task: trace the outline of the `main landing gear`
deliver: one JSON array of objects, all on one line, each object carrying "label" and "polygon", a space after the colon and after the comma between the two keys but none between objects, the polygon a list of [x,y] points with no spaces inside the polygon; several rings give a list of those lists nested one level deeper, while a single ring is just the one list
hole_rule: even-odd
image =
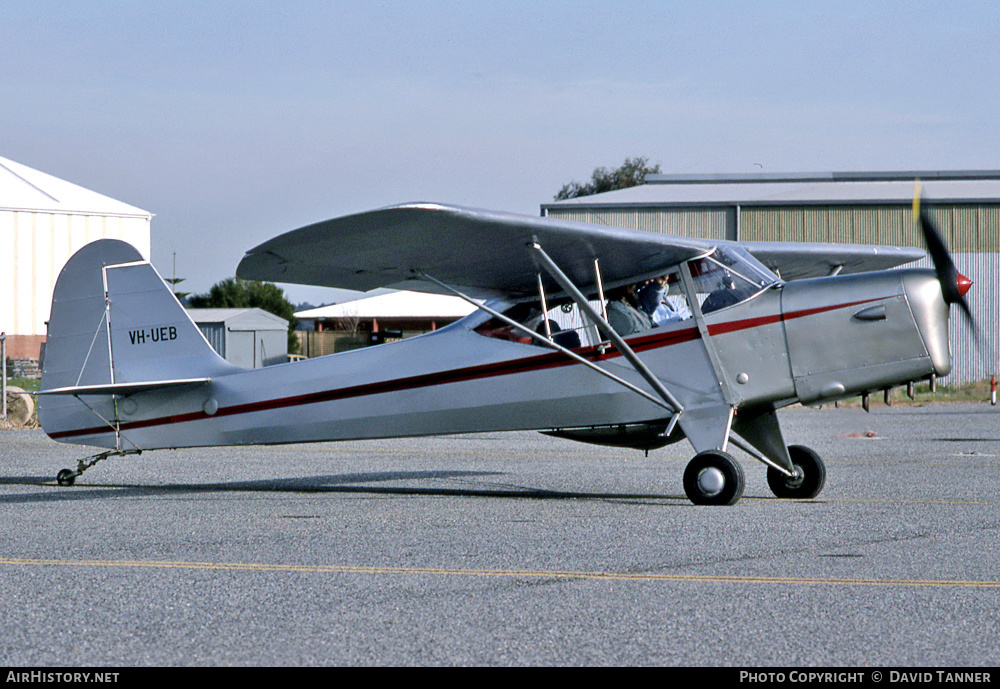
[{"label": "main landing gear", "polygon": [[[708,450],[700,453],[693,458],[684,471],[683,482],[686,495],[695,505],[734,505],[742,496],[745,484],[745,477],[741,465],[728,453],[716,450]],[[816,497],[824,487],[826,474],[824,464],[818,454],[809,448],[797,445],[787,448],[795,470],[795,476],[789,476],[770,466],[767,471],[767,483],[776,497],[791,499],[810,499]]]},{"label": "main landing gear", "polygon": [[686,494],[693,503],[699,505],[733,505],[739,500],[743,493],[745,482],[744,474],[741,465],[730,455],[722,451],[710,450],[699,453],[691,460],[684,472],[683,481]]},{"label": "main landing gear", "polygon": [[816,452],[805,446],[796,445],[787,447],[797,475],[793,477],[786,476],[774,468],[768,468],[767,475],[767,482],[773,493],[780,498],[803,499],[810,499],[816,497],[824,487],[826,474],[824,464]]}]

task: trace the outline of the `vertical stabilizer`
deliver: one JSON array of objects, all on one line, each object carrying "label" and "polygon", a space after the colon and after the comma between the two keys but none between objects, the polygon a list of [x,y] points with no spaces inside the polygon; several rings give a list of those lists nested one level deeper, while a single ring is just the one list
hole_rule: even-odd
[{"label": "vertical stabilizer", "polygon": [[52,306],[48,326],[41,389],[47,389],[87,385],[101,385],[113,382],[111,371],[111,355],[108,334],[108,313],[103,269],[108,265],[143,261],[139,252],[129,244],[118,240],[101,240],[84,246],[72,256],[61,271],[54,288]]},{"label": "vertical stabilizer", "polygon": [[[127,385],[198,378],[208,378],[239,370],[221,358],[212,348],[154,268],[130,244],[117,240],[105,239],[88,244],[71,257],[57,279],[49,322],[41,385],[41,392],[70,389],[67,395],[40,395],[39,418],[47,433],[83,423],[93,423],[94,414],[109,422],[117,414],[109,388],[129,389]],[[88,386],[105,392],[87,392],[87,405],[76,398],[74,389]]]},{"label": "vertical stabilizer", "polygon": [[151,264],[144,261],[110,266],[104,269],[109,304],[110,345],[114,383],[127,383],[216,376],[236,369],[217,354]]}]

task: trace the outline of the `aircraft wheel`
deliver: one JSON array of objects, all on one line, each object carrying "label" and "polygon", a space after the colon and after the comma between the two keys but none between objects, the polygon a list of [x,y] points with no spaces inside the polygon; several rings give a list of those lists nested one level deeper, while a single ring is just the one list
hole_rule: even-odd
[{"label": "aircraft wheel", "polygon": [[808,447],[795,445],[788,448],[793,465],[803,474],[796,478],[788,477],[775,469],[769,468],[767,472],[767,482],[773,493],[779,498],[808,499],[816,497],[823,489],[826,475],[825,466],[818,454]]},{"label": "aircraft wheel", "polygon": [[739,500],[743,493],[745,482],[743,470],[739,463],[731,456],[724,452],[711,450],[699,453],[689,463],[684,472],[683,482],[685,491],[692,503],[700,505],[733,505]]},{"label": "aircraft wheel", "polygon": [[74,484],[77,473],[69,469],[63,469],[57,473],[57,481],[60,486],[71,486]]}]

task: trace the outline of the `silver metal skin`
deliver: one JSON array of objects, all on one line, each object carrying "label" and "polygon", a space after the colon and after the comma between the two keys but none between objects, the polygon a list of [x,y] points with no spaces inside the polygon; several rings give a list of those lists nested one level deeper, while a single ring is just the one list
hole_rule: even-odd
[{"label": "silver metal skin", "polygon": [[[443,207],[413,206],[307,228],[305,234],[273,241],[248,264],[287,276],[319,274],[316,255],[299,248],[299,241],[335,244],[326,232],[339,231],[359,264],[355,272],[347,271],[347,258],[334,259],[346,282],[409,283],[429,291],[507,293],[509,297],[435,332],[394,343],[255,370],[234,368],[215,353],[154,270],[128,244],[105,239],[85,247],[66,264],[55,288],[39,408],[42,426],[53,439],[109,449],[59,478],[67,484],[99,458],[154,449],[222,445],[290,443],[505,430],[539,430],[570,439],[649,450],[687,438],[696,453],[725,453],[731,441],[790,482],[782,489],[792,495],[803,477],[782,436],[776,410],[788,404],[825,402],[949,372],[948,309],[933,271],[894,270],[782,282],[734,245],[659,237],[653,240],[606,228],[511,220],[511,216]],[[617,253],[607,261],[594,249],[636,251],[635,279],[669,275],[674,296],[687,301],[690,317],[622,338],[612,331],[602,310],[587,303],[607,285],[625,284],[629,263]],[[501,253],[510,265],[485,267],[486,277],[424,250],[416,240],[434,227],[419,225],[429,217],[450,232],[466,231],[473,245],[492,230],[519,239],[518,252],[506,246]],[[518,305],[537,303],[542,295],[553,308],[573,302],[605,337],[568,348],[556,343],[557,330],[511,318]],[[397,250],[361,233],[389,217],[405,239]],[[692,501],[710,505],[717,481],[710,467],[694,483]],[[515,328],[525,342],[488,335],[491,323]],[[721,307],[710,284],[720,277],[734,296]],[[769,261],[796,260],[788,246],[769,246]],[[724,504],[735,502],[742,491],[742,474],[737,485]],[[853,262],[862,266],[867,248],[860,248]]]},{"label": "silver metal skin", "polygon": [[782,308],[796,400],[806,404],[833,400],[883,389],[936,374],[945,375],[952,369],[948,348],[948,309],[933,271],[914,269],[902,270],[791,282],[782,287]]}]

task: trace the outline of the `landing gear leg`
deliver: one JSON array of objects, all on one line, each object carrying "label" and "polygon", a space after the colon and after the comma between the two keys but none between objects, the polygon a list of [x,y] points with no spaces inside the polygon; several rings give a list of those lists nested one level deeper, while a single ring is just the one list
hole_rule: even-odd
[{"label": "landing gear leg", "polygon": [[79,460],[76,470],[66,469],[59,471],[56,477],[57,483],[61,486],[72,486],[78,476],[82,475],[84,471],[99,462],[111,456],[122,456],[134,454],[140,454],[141,450],[110,450]]},{"label": "landing gear leg", "polygon": [[790,477],[785,475],[773,468],[769,468],[767,472],[767,482],[773,493],[780,498],[803,499],[810,499],[815,497],[823,490],[826,475],[824,463],[816,452],[805,446],[794,445],[787,448],[795,471],[795,476]]},{"label": "landing gear leg", "polygon": [[722,451],[711,450],[700,453],[693,458],[685,470],[683,480],[685,491],[688,497],[695,505],[733,505],[739,500],[743,493],[745,482],[743,470],[739,463],[730,455]]}]

